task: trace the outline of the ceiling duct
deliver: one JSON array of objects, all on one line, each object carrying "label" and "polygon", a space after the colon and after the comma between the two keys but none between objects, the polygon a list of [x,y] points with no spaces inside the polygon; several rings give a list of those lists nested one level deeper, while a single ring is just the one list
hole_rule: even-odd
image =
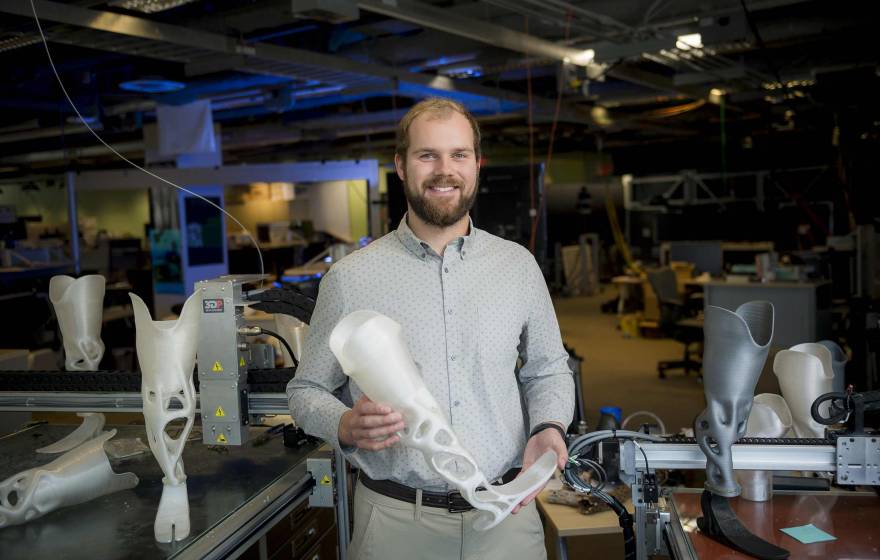
[{"label": "ceiling duct", "polygon": [[113,0],[108,4],[111,6],[146,13],[157,13],[197,1],[195,0]]},{"label": "ceiling duct", "polygon": [[334,24],[344,23],[358,20],[360,16],[358,7],[356,2],[348,0],[290,0],[291,4],[291,13],[298,16]]}]

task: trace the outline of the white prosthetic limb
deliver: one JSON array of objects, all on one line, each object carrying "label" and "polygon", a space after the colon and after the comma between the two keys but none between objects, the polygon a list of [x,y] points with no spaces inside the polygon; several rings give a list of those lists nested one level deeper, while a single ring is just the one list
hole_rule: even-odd
[{"label": "white prosthetic limb", "polygon": [[38,453],[54,454],[66,452],[97,436],[102,432],[105,422],[105,416],[101,413],[92,413],[88,412],[76,414],[83,419],[82,424],[69,434],[60,440],[44,447],[37,449]]},{"label": "white prosthetic limb", "polygon": [[832,391],[833,376],[832,355],[826,347],[817,343],[804,343],[792,347],[788,350],[778,352],[774,360],[773,368],[779,382],[781,392],[791,412],[793,431],[797,438],[824,438],[825,426],[813,420],[810,408],[817,397]]},{"label": "white prosthetic limb", "polygon": [[[775,438],[783,437],[792,426],[792,416],[785,399],[777,394],[764,393],[755,396],[747,424],[746,431],[746,437]],[[772,496],[772,471],[750,470],[740,470],[735,473],[742,488],[741,497],[751,501],[768,501]]]},{"label": "white prosthetic limb", "polygon": [[52,277],[49,286],[49,296],[54,308],[61,332],[65,355],[65,369],[69,371],[96,371],[106,349],[100,337],[103,317],[103,301],[105,289],[105,278],[99,275],[88,275],[75,279],[69,276],[62,275]]},{"label": "white prosthetic limb", "polygon": [[832,383],[833,391],[838,392],[845,392],[846,388],[845,374],[845,370],[848,357],[846,353],[836,342],[829,340],[822,340],[817,343],[824,346],[830,351],[832,359],[832,367],[834,378]]},{"label": "white prosthetic limb", "polygon": [[[301,359],[306,334],[308,331],[308,325],[302,321],[292,316],[279,313],[275,313],[274,318],[276,331],[288,342],[297,360]],[[287,352],[282,348],[282,353],[284,357],[284,367],[291,367],[293,362]]]},{"label": "white prosthetic limb", "polygon": [[[154,525],[154,534],[157,541],[167,543],[185,539],[190,531],[189,506],[182,452],[194,422],[196,398],[192,375],[197,351],[199,318],[198,299],[193,295],[185,302],[178,321],[153,321],[147,307],[137,295],[130,293],[135,319],[137,353],[142,375],[142,395],[145,424],[149,445],[164,474],[162,495]],[[166,431],[170,423],[183,420],[185,425],[173,438]],[[178,406],[171,408],[174,401]]]},{"label": "white prosthetic limb", "polygon": [[57,509],[82,503],[107,494],[135,487],[139,481],[134,473],[117,474],[112,469],[103,447],[105,442],[115,435],[116,430],[111,430],[69,451],[45,466],[29,469],[0,482],[0,528],[22,524],[42,516]]},{"label": "white prosthetic limb", "polygon": [[[435,399],[425,385],[404,341],[400,325],[388,317],[373,311],[364,310],[351,313],[337,324],[330,336],[330,347],[345,373],[350,376],[371,400],[388,405],[403,416],[407,428],[399,435],[403,444],[421,451],[427,462],[443,479],[459,490],[462,496],[475,508],[481,510],[474,524],[475,530],[488,530],[503,521],[524,498],[544,485],[556,470],[557,456],[552,450],[544,454],[530,468],[508,484],[497,486],[491,485],[469,452],[463,448]],[[486,490],[477,490],[481,486]]]}]

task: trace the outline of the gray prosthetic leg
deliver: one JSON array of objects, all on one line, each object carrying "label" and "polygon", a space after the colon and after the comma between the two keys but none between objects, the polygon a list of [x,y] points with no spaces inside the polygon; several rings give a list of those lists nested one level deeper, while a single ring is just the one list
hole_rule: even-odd
[{"label": "gray prosthetic leg", "polygon": [[773,306],[768,302],[757,301],[743,304],[735,312],[715,306],[706,306],[704,327],[703,381],[707,407],[697,418],[695,426],[697,441],[707,458],[707,476],[706,489],[719,496],[730,497],[739,496],[741,488],[733,476],[731,445],[744,435],[753,400],[755,387],[767,357],[773,332]]},{"label": "gray prosthetic leg", "polygon": [[743,304],[734,311],[712,306],[705,308],[703,378],[707,407],[695,420],[696,439],[707,459],[707,479],[701,503],[704,516],[697,521],[701,531],[711,537],[752,556],[769,560],[788,558],[788,552],[757,537],[740,523],[726,498],[738,496],[742,490],[734,476],[732,456],[732,445],[745,434],[753,400],[755,388],[768,354],[774,326],[774,308],[769,302],[757,301]]}]

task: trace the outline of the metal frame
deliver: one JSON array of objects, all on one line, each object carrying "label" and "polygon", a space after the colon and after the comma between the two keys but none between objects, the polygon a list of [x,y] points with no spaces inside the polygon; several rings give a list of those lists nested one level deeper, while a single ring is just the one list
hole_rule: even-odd
[{"label": "metal frame", "polygon": [[[97,412],[139,412],[143,411],[141,394],[133,392],[128,393],[116,392],[99,393],[55,392],[0,392],[0,411],[25,411],[29,412],[58,411]],[[250,393],[248,397],[248,410],[250,414],[257,415],[277,414],[286,415],[290,413],[286,393]],[[197,403],[196,411],[200,413],[200,407]]]},{"label": "metal frame", "polygon": [[[706,469],[706,456],[696,443],[637,443],[629,439],[623,443],[621,451],[621,479],[631,487],[636,531],[637,560],[646,560],[650,555],[669,553],[663,534],[667,527],[675,527],[672,508],[663,503],[647,503],[643,495],[643,475],[655,473],[656,469]],[[837,470],[837,449],[834,445],[764,444],[736,444],[732,446],[733,469],[832,472]]]},{"label": "metal frame", "polygon": [[310,488],[309,481],[313,479],[304,469],[304,465],[284,474],[258,494],[182,551],[175,557],[182,560],[195,559],[211,560],[237,557],[271,527],[296,507],[308,498]]}]

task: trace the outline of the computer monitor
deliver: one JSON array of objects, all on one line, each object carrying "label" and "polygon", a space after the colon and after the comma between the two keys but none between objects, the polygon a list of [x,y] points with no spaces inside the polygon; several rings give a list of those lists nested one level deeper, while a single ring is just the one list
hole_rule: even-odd
[{"label": "computer monitor", "polygon": [[723,275],[723,250],[721,241],[677,241],[669,243],[669,261],[681,261],[693,263],[697,273],[707,272],[712,276],[717,277]]}]

